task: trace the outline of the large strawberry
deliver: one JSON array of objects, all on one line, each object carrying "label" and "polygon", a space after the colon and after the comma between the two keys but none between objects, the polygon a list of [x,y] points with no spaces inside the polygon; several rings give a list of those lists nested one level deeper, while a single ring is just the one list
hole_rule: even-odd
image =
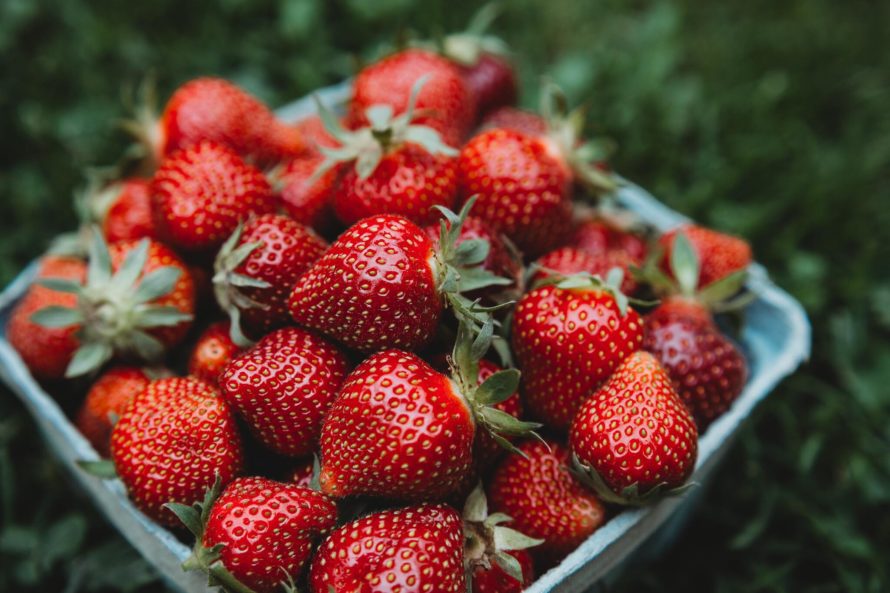
[{"label": "large strawberry", "polygon": [[575,417],[570,430],[570,445],[578,471],[604,500],[621,504],[646,504],[671,491],[683,486],[693,471],[697,455],[697,430],[691,414],[677,394],[666,371],[651,353],[639,351],[626,358],[607,381],[583,404]]},{"label": "large strawberry", "polygon": [[619,289],[626,294],[633,294],[637,289],[637,284],[631,273],[631,268],[639,262],[623,251],[617,250],[604,251],[596,254],[584,251],[574,247],[565,246],[552,251],[539,258],[535,263],[536,270],[532,278],[532,282],[555,276],[568,276],[579,273],[585,273],[606,278],[611,270],[615,268],[621,269],[623,273],[623,279]]},{"label": "large strawberry", "polygon": [[350,592],[375,593],[466,593],[466,584],[463,557],[464,536],[461,517],[455,510],[445,505],[423,505],[376,512],[346,524],[335,530],[319,548],[311,563],[309,583],[311,593]]},{"label": "large strawberry", "polygon": [[387,348],[418,349],[430,340],[436,328],[446,302],[462,317],[473,316],[475,307],[460,293],[510,281],[496,278],[479,266],[487,255],[486,243],[468,242],[455,246],[468,211],[466,206],[459,216],[449,212],[449,225],[443,228],[438,250],[423,230],[407,219],[392,215],[381,215],[362,220],[343,233],[321,258],[298,280],[290,299],[291,314],[298,323],[315,329],[353,348],[366,352],[374,352]]},{"label": "large strawberry", "polygon": [[201,500],[218,478],[225,485],[241,471],[243,454],[234,414],[212,386],[195,378],[166,378],[154,381],[132,399],[121,415],[112,432],[111,453],[116,473],[121,478],[134,504],[151,518],[165,525],[176,526],[177,520],[173,513],[164,507],[169,501],[190,505]]},{"label": "large strawberry", "polygon": [[76,295],[75,302],[43,308],[32,316],[36,324],[52,328],[73,328],[80,346],[68,364],[65,374],[70,377],[86,374],[96,370],[115,356],[151,361],[158,361],[166,350],[182,340],[190,327],[195,305],[194,284],[184,264],[172,250],[160,243],[147,239],[117,243],[107,247],[98,231],[94,231],[90,249],[90,257],[85,284],[65,278],[48,278],[41,281],[48,287]]},{"label": "large strawberry", "polygon": [[[661,265],[663,271],[673,276],[672,266],[677,236],[683,235],[698,261],[698,270],[687,269],[690,275],[697,277],[697,288],[703,290],[710,285],[718,281],[743,275],[752,261],[751,247],[743,239],[700,226],[688,224],[663,234],[658,241],[663,250]],[[684,278],[673,277],[679,284],[684,285]],[[683,254],[683,258],[688,260],[690,256]],[[689,251],[688,247],[683,246],[685,251]]]},{"label": "large strawberry", "polygon": [[219,377],[222,371],[232,358],[236,356],[242,349],[232,341],[230,334],[230,323],[222,321],[210,325],[198,338],[191,351],[188,364],[188,373],[212,385],[217,385]]},{"label": "large strawberry", "polygon": [[235,230],[239,223],[252,214],[271,213],[275,207],[275,198],[270,185],[260,170],[244,161],[236,152],[224,145],[211,141],[203,141],[172,153],[163,160],[152,181],[152,196],[155,219],[161,236],[176,246],[189,251],[208,251],[219,247]]},{"label": "large strawberry", "polygon": [[312,332],[299,328],[285,328],[268,335],[253,348],[233,359],[224,369],[219,380],[223,398],[237,410],[260,441],[275,452],[291,456],[309,455],[316,450],[323,419],[347,374],[348,366],[345,356],[336,346]]},{"label": "large strawberry", "polygon": [[489,503],[493,510],[512,516],[511,526],[528,536],[545,540],[542,544],[532,549],[532,553],[541,565],[547,566],[557,562],[574,549],[605,522],[605,508],[599,499],[571,474],[571,463],[569,449],[555,441],[542,442],[529,440],[518,446],[519,452],[508,455],[493,474],[488,489]]},{"label": "large strawberry", "polygon": [[447,59],[431,52],[420,49],[408,49],[387,57],[365,68],[356,76],[353,86],[353,95],[347,120],[353,128],[365,126],[371,123],[366,109],[376,105],[389,105],[396,116],[406,112],[411,88],[422,76],[427,75],[429,80],[416,100],[416,108],[426,114],[416,123],[436,129],[448,145],[458,146],[474,122],[475,110],[470,93],[457,67]]},{"label": "large strawberry", "polygon": [[290,319],[288,300],[297,280],[326,251],[327,243],[307,227],[283,215],[267,214],[249,219],[233,233],[220,250],[215,261],[214,287],[217,303],[230,316],[232,341],[243,347],[250,345],[250,341],[245,335],[256,338],[286,324]]},{"label": "large strawberry", "polygon": [[77,296],[67,291],[58,291],[40,284],[40,280],[49,278],[62,279],[77,283],[82,282],[86,274],[86,265],[82,260],[69,257],[47,256],[41,260],[36,282],[12,311],[7,325],[6,336],[34,377],[42,381],[52,381],[62,378],[79,346],[76,334],[79,326],[72,324],[52,324],[48,326],[38,323],[32,318],[37,312],[47,308],[72,307],[77,304]]},{"label": "large strawberry", "polygon": [[524,295],[515,308],[511,335],[514,351],[523,374],[522,388],[529,410],[549,427],[559,430],[567,430],[575,413],[587,397],[608,377],[624,358],[640,348],[642,342],[643,324],[637,312],[628,306],[626,298],[616,286],[621,282],[613,275],[605,282],[596,277],[579,275],[537,288]]},{"label": "large strawberry", "polygon": [[202,502],[194,505],[170,504],[169,507],[192,532],[196,539],[192,555],[182,564],[185,570],[202,570],[208,574],[210,583],[232,592],[270,593],[291,587],[300,576],[312,553],[315,542],[324,534],[336,526],[337,508],[330,499],[313,490],[260,477],[235,478],[220,495],[220,482],[210,489]]},{"label": "large strawberry", "polygon": [[110,454],[110,438],[113,426],[116,421],[130,401],[150,383],[151,379],[143,368],[120,366],[109,369],[93,383],[76,417],[76,426],[101,456],[106,457]]}]

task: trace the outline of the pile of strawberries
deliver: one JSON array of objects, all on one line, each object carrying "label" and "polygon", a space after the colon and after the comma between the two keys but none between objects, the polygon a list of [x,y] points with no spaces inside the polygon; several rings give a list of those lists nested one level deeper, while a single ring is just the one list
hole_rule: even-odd
[{"label": "pile of strawberries", "polygon": [[136,122],[151,176],[102,181],[80,200],[85,222],[63,253],[46,255],[36,281],[10,318],[8,336],[33,374],[68,407],[75,393],[88,392],[76,413],[76,424],[107,462],[83,465],[122,481],[136,507],[163,526],[195,535],[194,553],[184,568],[207,571],[211,583],[232,592],[295,590],[324,593],[518,592],[558,562],[625,506],[646,504],[685,488],[696,461],[698,436],[731,405],[747,381],[746,359],[716,325],[712,314],[745,304],[744,279],[752,254],[743,240],[689,224],[658,237],[615,202],[619,181],[604,162],[607,144],[583,138],[580,111],[568,112],[558,89],[547,88],[541,114],[515,109],[516,73],[490,38],[466,33],[445,38],[442,51],[414,47],[393,54],[359,71],[343,118],[319,104],[319,114],[292,125],[278,120],[262,103],[227,81],[202,77],[176,90],[160,116]]}]

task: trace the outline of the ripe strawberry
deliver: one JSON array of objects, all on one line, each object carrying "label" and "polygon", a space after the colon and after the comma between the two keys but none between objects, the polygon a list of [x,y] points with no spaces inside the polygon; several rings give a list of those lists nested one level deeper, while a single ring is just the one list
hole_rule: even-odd
[{"label": "ripe strawberry", "polygon": [[605,510],[603,504],[574,477],[570,469],[570,452],[563,444],[553,441],[542,442],[529,440],[519,445],[519,452],[507,456],[493,474],[488,489],[489,502],[493,510],[505,513],[513,519],[511,526],[530,537],[543,539],[544,543],[532,549],[532,555],[544,566],[554,564],[576,548],[605,522]]},{"label": "ripe strawberry", "polygon": [[202,570],[227,591],[251,591],[255,593],[271,593],[292,585],[300,576],[312,553],[314,544],[319,537],[335,527],[337,519],[337,508],[331,500],[316,491],[259,477],[235,478],[219,496],[219,483],[210,490],[202,503],[191,506],[176,504],[169,506],[196,537],[193,553],[182,566],[187,570]]},{"label": "ripe strawberry", "polygon": [[487,115],[483,120],[480,126],[480,131],[492,129],[503,129],[518,132],[527,136],[536,137],[546,135],[548,128],[546,120],[536,113],[512,107],[501,107]]},{"label": "ripe strawberry", "polygon": [[240,414],[258,440],[276,453],[292,456],[308,455],[315,451],[324,418],[348,372],[348,364],[345,356],[338,348],[316,334],[300,328],[285,328],[268,335],[253,348],[233,359],[225,368],[219,380],[223,398]]},{"label": "ripe strawberry", "polygon": [[[743,239],[721,233],[704,227],[688,224],[663,234],[659,240],[659,244],[664,250],[661,266],[665,273],[673,276],[671,261],[673,255],[675,239],[680,232],[684,235],[698,259],[699,264],[697,288],[702,289],[715,282],[726,278],[734,274],[743,273],[752,262],[751,248]],[[681,283],[681,278],[675,278]]]},{"label": "ripe strawberry", "polygon": [[313,114],[298,121],[294,126],[300,133],[306,146],[306,152],[303,156],[317,155],[321,154],[320,149],[325,148],[336,148],[340,143],[328,132],[322,119],[319,114]]},{"label": "ripe strawberry", "polygon": [[639,351],[626,358],[607,381],[581,406],[571,426],[569,441],[579,471],[604,500],[621,504],[645,504],[668,491],[682,487],[694,469],[697,453],[697,431],[692,416],[675,391],[665,370],[651,353]]},{"label": "ripe strawberry", "polygon": [[311,488],[313,480],[316,474],[316,465],[312,459],[308,459],[296,463],[291,469],[287,475],[286,481],[300,487]]},{"label": "ripe strawberry", "polygon": [[74,325],[67,325],[47,327],[36,322],[32,318],[37,312],[50,307],[74,307],[78,301],[76,295],[54,290],[39,283],[41,279],[54,278],[65,279],[78,283],[82,282],[86,274],[86,265],[82,260],[69,257],[47,256],[42,259],[35,283],[28,290],[24,297],[13,310],[8,321],[6,336],[34,377],[40,381],[50,381],[61,379],[79,346],[76,334],[78,328]]},{"label": "ripe strawberry", "polygon": [[108,457],[110,453],[110,439],[113,426],[129,402],[150,383],[150,378],[142,368],[121,366],[110,369],[97,379],[88,392],[76,418],[76,426],[102,457]]},{"label": "ripe strawberry", "polygon": [[643,348],[655,355],[667,372],[679,396],[692,413],[700,432],[727,410],[743,390],[747,377],[747,365],[744,357],[734,344],[719,331],[703,305],[680,298],[673,298],[665,301],[646,317]]},{"label": "ripe strawberry", "polygon": [[149,180],[134,177],[104,185],[97,185],[88,189],[83,198],[89,222],[99,225],[108,243],[148,238],[156,239],[158,235],[152,213]]},{"label": "ripe strawberry", "polygon": [[325,160],[324,155],[315,154],[291,160],[280,169],[270,175],[273,185],[280,197],[281,206],[291,218],[322,233],[326,232],[332,225],[334,217],[331,205],[340,169],[333,168],[324,172],[317,179],[313,176]]},{"label": "ripe strawberry", "polygon": [[353,86],[353,95],[347,119],[352,129],[370,124],[367,108],[377,105],[389,105],[396,116],[406,112],[411,87],[423,76],[427,76],[429,80],[415,102],[417,110],[426,114],[416,122],[440,132],[446,144],[458,147],[474,121],[475,110],[470,93],[457,67],[448,60],[431,52],[419,49],[408,49],[392,55],[365,68],[356,76]]},{"label": "ripe strawberry", "polygon": [[626,297],[611,284],[607,284],[594,277],[577,276],[532,290],[519,301],[513,315],[512,338],[514,351],[523,374],[523,392],[526,403],[534,416],[542,420],[548,427],[562,431],[567,429],[581,404],[613,371],[627,356],[641,347],[643,325],[638,313],[627,305]]},{"label": "ripe strawberry", "polygon": [[635,263],[640,264],[646,259],[647,249],[645,240],[640,236],[632,232],[620,229],[603,219],[593,218],[581,222],[575,229],[570,245],[575,248],[594,255],[598,255],[605,252],[622,252],[631,258]]},{"label": "ripe strawberry", "polygon": [[502,129],[493,129],[476,135],[463,147],[458,160],[458,174],[460,194],[464,199],[478,195],[474,214],[508,237],[529,257],[534,257],[558,246],[567,239],[571,226],[570,192],[571,188],[571,171],[551,151],[541,139]]},{"label": "ripe strawberry", "polygon": [[189,357],[188,370],[189,374],[198,378],[217,387],[220,374],[229,361],[241,351],[240,347],[233,342],[230,336],[230,322],[218,322],[209,326],[200,336],[194,346]]},{"label": "ripe strawberry", "polygon": [[297,281],[326,250],[327,244],[309,228],[285,216],[273,214],[268,214],[250,218],[232,234],[220,250],[215,262],[214,290],[219,307],[229,315],[231,323],[231,337],[236,344],[243,347],[250,346],[250,341],[245,335],[257,337],[286,324],[290,319],[288,299]]},{"label": "ripe strawberry", "polygon": [[376,512],[346,524],[335,530],[319,548],[311,564],[309,576],[309,586],[312,593],[346,592],[379,593],[466,593],[466,586],[463,561],[463,533],[461,517],[456,511],[445,505],[422,505]]},{"label": "ripe strawberry", "polygon": [[623,279],[620,285],[620,290],[626,294],[632,294],[638,289],[637,284],[630,272],[630,267],[638,263],[625,252],[617,250],[607,251],[594,254],[572,247],[566,246],[547,253],[536,261],[538,268],[532,278],[533,283],[551,277],[567,276],[579,273],[586,273],[606,278],[613,268],[620,268],[623,273]]},{"label": "ripe strawberry", "polygon": [[290,299],[291,314],[299,324],[318,330],[350,347],[369,353],[392,347],[414,350],[423,346],[431,339],[443,310],[443,301],[447,301],[459,316],[473,316],[472,304],[459,294],[498,283],[503,284],[510,281],[497,279],[478,267],[485,256],[485,249],[478,243],[454,247],[468,211],[466,207],[460,215],[448,213],[450,223],[437,251],[423,230],[405,218],[392,215],[377,216],[362,220],[343,233],[321,258],[298,280]]},{"label": "ripe strawberry", "polygon": [[85,284],[65,278],[48,278],[42,281],[50,288],[76,295],[73,303],[44,307],[31,317],[37,324],[50,328],[67,328],[74,332],[80,347],[71,359],[64,373],[68,378],[96,371],[114,356],[151,361],[160,360],[166,350],[180,341],[189,329],[195,306],[194,284],[182,261],[167,246],[147,239],[117,243],[107,247],[97,229],[90,247],[90,258]]},{"label": "ripe strawberry", "polygon": [[534,582],[535,576],[533,562],[531,554],[525,550],[508,551],[508,555],[513,557],[520,567],[522,577],[519,581],[505,571],[499,564],[492,563],[489,569],[479,565],[472,573],[473,585],[473,593],[520,593]]},{"label": "ripe strawberry", "polygon": [[112,432],[111,453],[115,468],[135,505],[151,518],[164,525],[174,526],[178,523],[173,513],[163,506],[170,502],[192,504],[199,501],[217,478],[225,485],[238,474],[242,466],[242,449],[234,414],[212,386],[194,378],[167,378],[154,381],[132,399],[121,415]]},{"label": "ripe strawberry", "polygon": [[152,182],[152,196],[155,220],[161,236],[176,246],[189,251],[205,251],[217,248],[230,236],[240,222],[252,214],[271,213],[275,207],[275,198],[271,187],[259,169],[248,164],[231,149],[222,144],[209,141],[203,141],[172,153],[163,160]]}]

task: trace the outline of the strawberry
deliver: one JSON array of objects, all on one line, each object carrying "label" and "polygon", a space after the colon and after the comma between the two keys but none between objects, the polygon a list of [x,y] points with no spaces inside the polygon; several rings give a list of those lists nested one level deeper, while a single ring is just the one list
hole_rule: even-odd
[{"label": "strawberry", "polygon": [[331,500],[314,490],[258,477],[235,478],[219,495],[219,481],[207,494],[202,502],[193,506],[171,503],[170,508],[193,533],[196,539],[193,553],[183,564],[184,570],[202,570],[208,574],[212,582],[229,591],[251,591],[255,593],[271,593],[292,586],[295,579],[299,578],[312,553],[314,544],[319,537],[335,527],[337,519],[337,508]]},{"label": "strawberry", "polygon": [[335,168],[325,171],[317,178],[313,176],[325,160],[322,154],[314,154],[304,157],[291,160],[270,175],[279,196],[281,205],[287,214],[293,219],[322,233],[327,231],[332,225],[334,216],[331,205],[335,188],[340,170]]},{"label": "strawberry", "polygon": [[[473,457],[479,468],[486,469],[495,462],[506,449],[497,442],[489,431],[479,430],[476,434]],[[518,389],[511,393],[502,401],[492,406],[496,409],[517,419],[521,419],[524,411],[521,398]],[[478,363],[478,382],[482,384],[493,375],[504,370],[498,365],[486,359],[481,359]]]},{"label": "strawberry", "polygon": [[605,508],[598,498],[571,474],[569,449],[556,441],[539,442],[530,440],[518,445],[519,452],[508,455],[494,472],[488,488],[489,502],[493,510],[512,516],[511,526],[528,536],[541,539],[545,542],[532,549],[532,554],[543,567],[555,564],[579,545],[605,522]]},{"label": "strawberry", "polygon": [[476,567],[472,573],[473,585],[473,593],[520,593],[533,583],[535,579],[533,560],[531,554],[525,550],[507,551],[507,555],[512,556],[519,565],[522,577],[518,580],[511,575],[498,564],[493,563],[487,569],[483,566]]},{"label": "strawberry", "polygon": [[[334,168],[340,169],[342,173],[333,193],[333,209],[342,223],[350,225],[361,219],[378,214],[400,214],[419,224],[427,224],[439,218],[432,206],[453,207],[457,191],[455,149],[444,144],[438,132],[431,127],[414,123],[418,98],[431,78],[425,74],[412,86],[404,113],[394,117],[392,106],[388,104],[374,105],[367,108],[368,126],[351,132],[343,129],[319,101],[318,110],[330,131],[340,144],[336,149],[321,149],[326,158],[316,171],[315,178]],[[345,166],[354,160],[354,167]]]},{"label": "strawberry", "polygon": [[565,246],[547,253],[536,261],[537,270],[532,277],[532,283],[551,277],[567,276],[583,272],[605,278],[613,268],[620,268],[623,273],[623,279],[619,289],[626,294],[633,294],[637,289],[637,284],[630,272],[631,267],[638,263],[625,252],[617,250],[605,251],[595,254],[572,247]]},{"label": "strawberry", "polygon": [[194,378],[164,378],[152,382],[130,401],[113,430],[111,440],[111,454],[115,469],[136,506],[151,518],[164,525],[174,526],[178,523],[173,513],[163,506],[170,502],[192,504],[199,501],[217,478],[225,485],[238,474],[242,466],[242,448],[234,414],[212,386]]},{"label": "strawberry", "polygon": [[546,135],[548,128],[546,120],[536,113],[512,107],[502,107],[486,115],[480,126],[480,131],[491,129],[504,129],[518,132],[528,136],[534,137]]},{"label": "strawberry", "polygon": [[377,105],[390,105],[393,115],[400,115],[406,111],[411,87],[424,75],[429,79],[416,101],[416,109],[426,114],[415,123],[432,128],[441,134],[446,144],[458,146],[472,125],[475,113],[471,95],[457,67],[448,60],[431,52],[419,49],[408,49],[392,55],[365,68],[357,75],[353,84],[353,95],[347,119],[352,129],[369,125],[368,108]]},{"label": "strawberry", "polygon": [[518,302],[513,316],[512,335],[513,348],[523,375],[522,387],[526,403],[533,414],[549,427],[562,431],[568,428],[575,413],[587,397],[608,377],[624,358],[641,347],[643,325],[638,313],[627,305],[626,297],[614,286],[620,282],[613,276],[605,283],[598,278],[579,275],[532,290]]},{"label": "strawberry", "polygon": [[580,408],[571,426],[569,441],[578,471],[604,500],[621,504],[647,504],[664,494],[683,486],[694,469],[697,453],[697,430],[691,414],[677,395],[666,371],[651,353],[640,351],[627,357],[618,367],[606,383],[595,392]]},{"label": "strawberry", "polygon": [[74,331],[80,345],[64,372],[67,377],[79,376],[95,371],[116,355],[148,361],[159,361],[165,351],[183,339],[190,327],[195,305],[194,284],[184,264],[172,250],[160,243],[147,239],[123,242],[107,246],[96,229],[90,247],[90,257],[85,285],[71,279],[47,278],[42,281],[47,287],[76,295],[75,302],[46,307],[36,312],[31,318],[38,324],[50,328],[67,328]]},{"label": "strawberry", "polygon": [[392,347],[415,350],[429,342],[443,311],[443,302],[448,302],[459,316],[472,317],[476,308],[459,293],[510,282],[496,278],[478,267],[487,254],[483,242],[474,242],[454,247],[469,210],[466,206],[459,216],[448,212],[450,226],[443,229],[438,251],[423,230],[403,217],[391,215],[376,216],[362,220],[343,233],[321,258],[298,280],[290,299],[291,316],[300,324],[318,330],[350,347],[369,353]]},{"label": "strawberry", "polygon": [[463,561],[463,534],[461,516],[447,505],[422,505],[376,512],[346,524],[335,530],[319,548],[311,564],[309,576],[310,593],[348,592],[377,593],[466,593],[466,585]]},{"label": "strawberry", "polygon": [[69,292],[62,292],[39,284],[41,279],[54,278],[63,279],[78,283],[82,282],[86,274],[86,266],[81,259],[49,255],[42,259],[37,275],[37,282],[30,287],[24,297],[12,311],[7,325],[6,336],[10,344],[18,353],[34,377],[41,381],[51,381],[61,379],[79,346],[77,335],[78,327],[73,324],[55,325],[48,327],[36,322],[32,317],[41,310],[52,307],[74,307],[78,298]]},{"label": "strawberry", "polygon": [[220,374],[229,361],[241,351],[240,347],[233,342],[230,336],[230,323],[221,321],[210,325],[200,336],[194,346],[189,357],[188,368],[189,374],[215,386],[217,385]]},{"label": "strawberry", "polygon": [[645,240],[637,234],[628,230],[624,230],[616,226],[612,222],[602,218],[592,218],[580,222],[576,227],[570,245],[575,248],[594,255],[598,255],[607,252],[623,252],[638,264],[643,263],[647,255],[647,249]]},{"label": "strawberry", "polygon": [[156,239],[158,235],[152,213],[150,185],[150,180],[135,177],[89,188],[84,196],[86,212],[90,223],[99,225],[108,243],[148,238]]},{"label": "strawberry", "polygon": [[336,347],[312,332],[298,328],[284,328],[267,336],[252,349],[234,358],[224,369],[219,380],[223,398],[240,414],[258,440],[276,453],[292,456],[310,455],[316,448],[323,419],[348,372],[348,363],[343,353]]},{"label": "strawberry", "polygon": [[243,348],[251,344],[245,335],[260,336],[286,324],[290,319],[287,300],[299,277],[326,251],[327,244],[310,229],[287,217],[273,213],[250,218],[236,229],[220,250],[215,260],[214,290],[219,307],[230,316],[231,336],[234,342]]},{"label": "strawberry", "polygon": [[744,357],[734,344],[719,331],[703,305],[686,299],[674,297],[665,301],[646,317],[643,348],[655,355],[667,372],[679,396],[693,414],[698,427],[701,432],[715,419],[726,411],[743,390],[747,377],[747,365]]},{"label": "strawberry", "polygon": [[297,463],[292,467],[287,475],[287,481],[295,485],[308,488],[312,487],[313,481],[317,476],[316,465],[313,459],[308,459]]},{"label": "strawberry", "polygon": [[189,251],[208,251],[219,247],[248,215],[270,213],[275,209],[275,198],[271,187],[259,169],[246,163],[236,152],[224,145],[210,141],[202,141],[189,147],[169,154],[161,163],[152,182],[152,196],[155,220],[162,237],[176,246]]},{"label": "strawberry", "polygon": [[121,366],[109,369],[93,383],[77,415],[75,423],[78,429],[102,457],[108,457],[110,453],[110,439],[113,426],[127,404],[152,381],[142,368]]},{"label": "strawberry", "polygon": [[294,126],[299,132],[303,139],[307,149],[303,156],[316,155],[320,155],[320,148],[336,148],[339,144],[337,140],[329,133],[320,115],[313,114],[298,121]]},{"label": "strawberry", "polygon": [[[675,240],[679,234],[684,235],[696,256],[699,264],[697,289],[703,289],[715,282],[744,272],[752,262],[751,247],[742,239],[700,226],[688,224],[663,234],[658,241],[663,250],[661,265],[664,272],[673,276],[672,262]],[[682,282],[682,278],[676,278],[677,282]]]}]

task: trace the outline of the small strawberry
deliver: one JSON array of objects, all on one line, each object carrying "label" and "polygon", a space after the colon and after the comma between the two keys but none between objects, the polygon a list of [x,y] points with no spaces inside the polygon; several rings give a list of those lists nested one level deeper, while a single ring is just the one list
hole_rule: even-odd
[{"label": "small strawberry", "polygon": [[697,431],[692,416],[675,391],[665,370],[651,353],[639,351],[626,358],[607,381],[581,406],[571,426],[569,441],[578,471],[605,501],[623,504],[645,504],[684,485],[693,471],[697,455]]},{"label": "small strawberry", "polygon": [[526,403],[534,416],[542,420],[548,427],[562,431],[568,428],[575,413],[585,400],[614,370],[627,356],[641,347],[643,324],[637,312],[628,306],[626,297],[615,286],[621,282],[611,273],[606,283],[595,277],[579,275],[537,288],[524,295],[517,305],[513,315],[512,336],[513,348],[523,375],[522,388]]},{"label": "small strawberry", "polygon": [[150,180],[135,177],[104,184],[94,183],[83,196],[84,205],[89,223],[99,225],[106,240],[110,243],[148,238],[155,239],[158,235],[152,213],[150,185]]},{"label": "small strawberry", "polygon": [[315,460],[310,458],[296,463],[290,470],[287,475],[287,482],[291,483],[297,486],[309,488],[313,487],[313,481],[317,481],[317,468]]},{"label": "small strawberry", "polygon": [[603,218],[591,218],[580,222],[576,227],[570,245],[575,248],[594,255],[598,255],[607,252],[623,252],[639,265],[645,261],[647,254],[647,247],[644,238],[634,232],[620,228],[610,221]]},{"label": "small strawberry", "polygon": [[541,566],[553,565],[576,548],[605,522],[605,508],[598,498],[571,474],[570,452],[566,447],[555,441],[542,442],[529,440],[518,446],[519,452],[507,456],[493,474],[488,489],[489,503],[493,510],[512,516],[511,526],[530,537],[541,538],[545,542],[531,550]]},{"label": "small strawberry", "polygon": [[311,593],[350,592],[377,593],[467,593],[463,559],[463,534],[461,516],[447,505],[422,505],[376,512],[346,524],[335,530],[319,548],[311,563],[309,583]]},{"label": "small strawberry", "polygon": [[24,297],[13,309],[7,325],[6,336],[10,344],[18,353],[34,377],[40,381],[54,381],[62,378],[79,346],[77,335],[78,325],[70,324],[44,326],[31,318],[38,312],[47,308],[74,307],[77,302],[77,296],[67,291],[58,291],[43,285],[39,281],[51,278],[62,279],[77,283],[82,282],[86,275],[86,264],[80,259],[50,255],[42,258],[35,283],[28,290]]},{"label": "small strawberry", "polygon": [[172,153],[163,160],[152,182],[152,196],[155,220],[161,236],[176,246],[189,251],[205,251],[218,248],[234,231],[239,223],[251,214],[271,213],[275,207],[275,198],[271,187],[260,170],[248,164],[229,147],[210,141],[203,141]]},{"label": "small strawberry", "polygon": [[626,294],[633,294],[637,289],[637,284],[631,273],[631,267],[639,263],[626,253],[618,250],[606,251],[594,254],[572,247],[565,246],[547,253],[536,261],[537,269],[532,278],[532,283],[551,277],[567,276],[579,273],[585,273],[606,278],[611,270],[615,268],[621,269],[623,273],[623,279],[619,289]]},{"label": "small strawberry", "polygon": [[518,132],[528,136],[545,136],[548,130],[547,122],[543,117],[533,112],[512,107],[501,107],[487,115],[483,120],[480,126],[480,131],[499,128]]},{"label": "small strawberry", "polygon": [[499,564],[491,564],[490,568],[478,567],[472,572],[473,586],[473,593],[521,593],[535,581],[535,575],[532,555],[525,550],[506,551],[505,554],[513,558],[520,568],[521,577],[518,581]]},{"label": "small strawberry", "polygon": [[219,379],[222,396],[244,419],[254,435],[266,446],[277,453],[295,457],[308,455],[315,451],[324,418],[348,372],[348,364],[345,356],[339,349],[320,336],[301,328],[284,328],[267,336],[253,348],[235,358],[226,366]]},{"label": "small strawberry", "polygon": [[[661,265],[664,272],[672,275],[672,262],[675,240],[678,235],[683,234],[699,262],[699,269],[695,272],[690,271],[690,276],[697,274],[698,283],[696,288],[703,289],[715,282],[733,276],[744,273],[752,261],[751,247],[742,239],[703,227],[688,224],[663,234],[659,240],[659,245],[664,249]],[[683,279],[674,277],[678,282],[683,284]]]},{"label": "small strawberry", "polygon": [[269,175],[279,196],[281,205],[287,214],[295,220],[314,229],[320,233],[327,232],[335,221],[331,205],[340,169],[335,167],[322,173],[319,177],[315,177],[315,173],[327,158],[320,154],[314,154],[291,160]]},{"label": "small strawberry", "polygon": [[199,501],[217,478],[225,485],[241,471],[243,454],[235,418],[230,408],[210,385],[193,378],[166,378],[154,381],[132,399],[114,426],[111,439],[111,453],[117,475],[121,478],[134,504],[148,516],[166,526],[174,526],[178,523],[173,513],[163,506],[170,502],[192,504]]},{"label": "small strawberry", "polygon": [[202,502],[194,505],[173,504],[167,505],[192,532],[196,539],[193,553],[183,564],[184,570],[202,570],[208,574],[211,584],[233,592],[271,593],[292,587],[294,581],[299,578],[312,553],[314,544],[321,536],[335,527],[337,519],[337,508],[331,500],[314,490],[258,477],[246,477],[233,480],[221,494],[219,481],[210,489]]},{"label": "small strawberry", "polygon": [[230,336],[230,322],[218,322],[209,326],[200,336],[194,346],[189,357],[188,368],[189,374],[217,387],[220,374],[229,361],[241,351],[240,347],[233,342]]},{"label": "small strawberry", "polygon": [[220,250],[215,261],[213,282],[216,299],[221,309],[228,314],[231,322],[231,338],[241,347],[249,347],[250,341],[245,335],[257,337],[286,324],[290,319],[288,300],[296,282],[325,251],[328,245],[309,228],[285,216],[274,214],[267,214],[250,218],[236,229]]},{"label": "small strawberry", "polygon": [[473,123],[475,113],[471,95],[457,67],[448,60],[431,52],[419,49],[408,49],[392,55],[365,68],[357,75],[353,84],[353,95],[347,119],[352,129],[370,124],[367,108],[377,105],[390,105],[393,115],[400,115],[406,111],[411,88],[424,75],[428,76],[428,82],[416,100],[416,110],[428,114],[417,120],[417,124],[430,127],[439,132],[447,145],[459,146]]},{"label": "small strawberry", "polygon": [[294,126],[299,132],[303,139],[307,149],[305,156],[314,155],[320,155],[320,148],[336,148],[340,143],[328,132],[320,115],[313,114],[296,122]]},{"label": "small strawberry", "polygon": [[108,457],[110,453],[110,439],[113,426],[128,403],[152,381],[142,368],[121,366],[109,369],[93,383],[77,415],[75,423],[78,429],[102,457]]}]

